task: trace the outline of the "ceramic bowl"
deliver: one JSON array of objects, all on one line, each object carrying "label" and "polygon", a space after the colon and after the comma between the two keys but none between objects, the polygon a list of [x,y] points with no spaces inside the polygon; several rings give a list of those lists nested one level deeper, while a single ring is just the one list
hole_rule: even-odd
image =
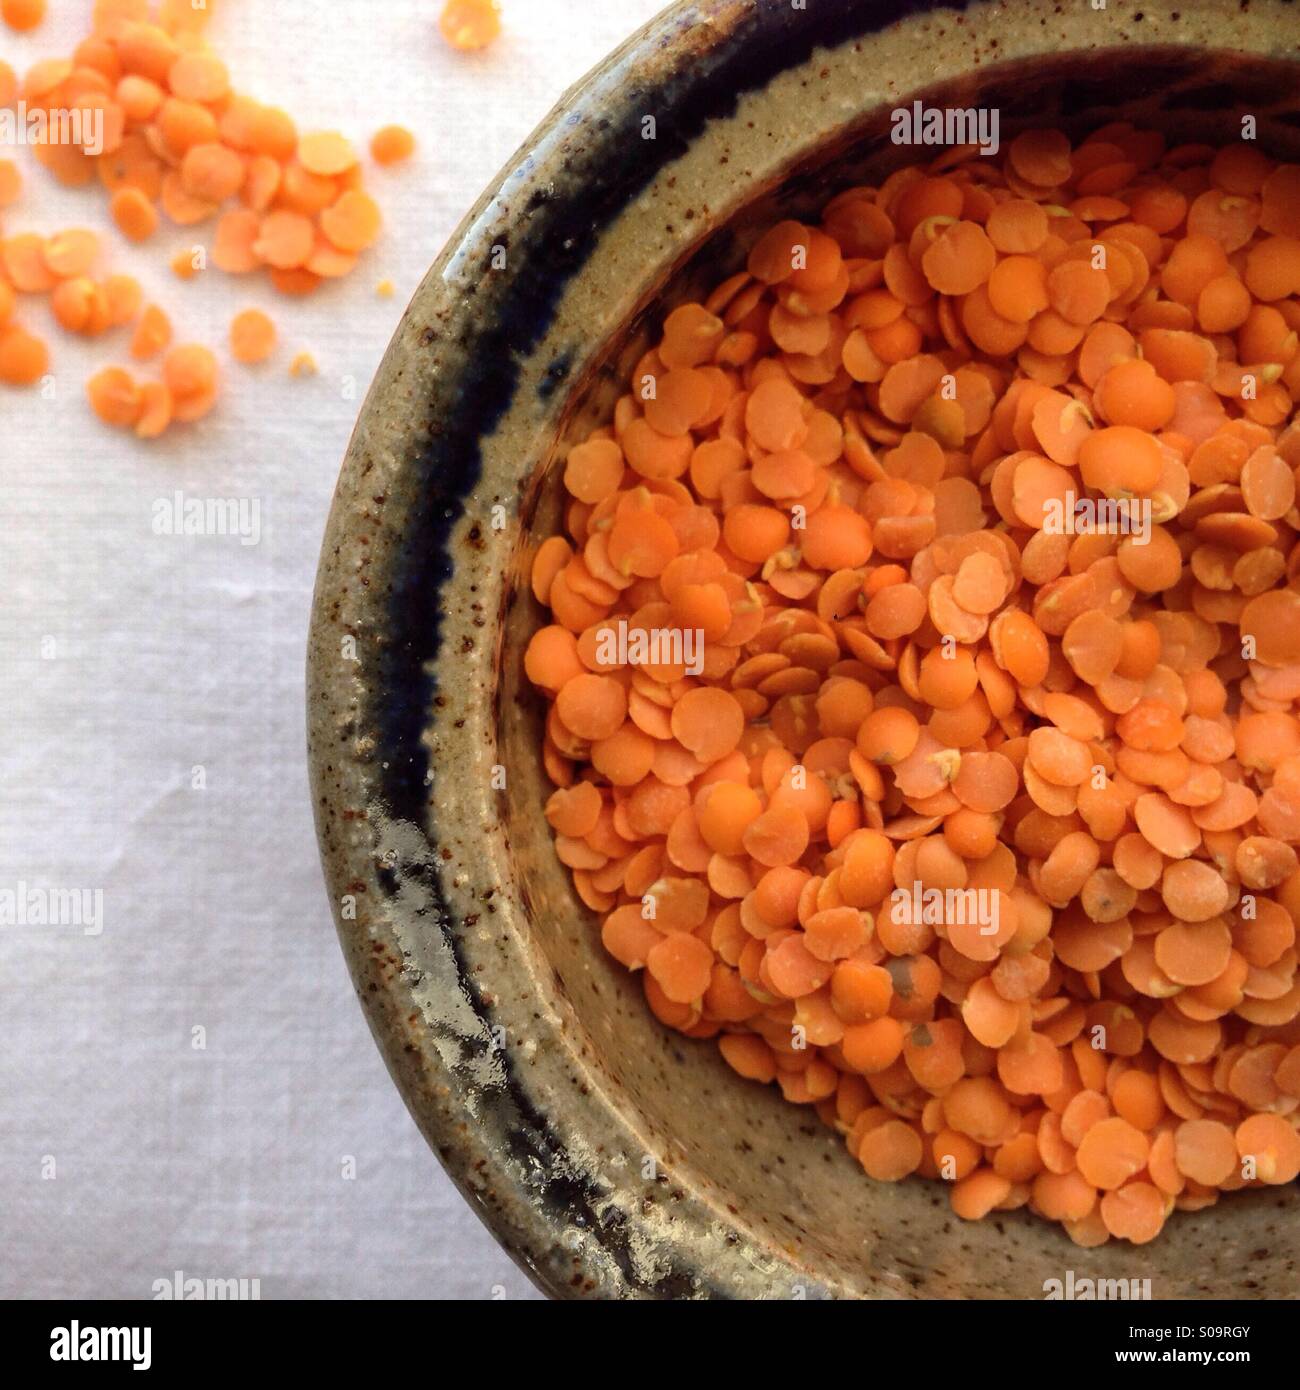
[{"label": "ceramic bowl", "polygon": [[323,549],[310,643],[310,756],[319,840],[341,940],[373,1031],[410,1110],[456,1182],[503,1244],[550,1294],[599,1297],[1042,1297],[1044,1279],[1076,1275],[1150,1278],[1156,1298],[1293,1295],[1299,1249],[1294,1188],[1239,1196],[1199,1214],[1179,1214],[1153,1246],[1083,1249],[1025,1211],[970,1225],[955,1219],[939,1183],[874,1184],[815,1116],[731,1075],[712,1046],[665,1031],[649,1015],[638,986],[603,954],[592,916],[575,897],[541,815],[540,706],[521,676],[521,651],[539,615],[525,582],[530,535],[551,528],[560,510],[556,458],[610,409],[620,381],[665,310],[740,263],[757,227],[782,214],[812,213],[837,190],[927,154],[889,142],[889,110],[921,98],[928,106],[997,108],[1004,142],[1025,126],[1055,123],[1074,133],[1115,118],[1161,127],[1173,140],[1236,138],[1243,113],[1258,118],[1260,145],[1295,159],[1299,140],[1296,6],[1277,0],[1089,4],[939,5],[909,0],[701,0],[673,5],[572,89],[469,214],[413,299],[370,391],[342,470]]}]

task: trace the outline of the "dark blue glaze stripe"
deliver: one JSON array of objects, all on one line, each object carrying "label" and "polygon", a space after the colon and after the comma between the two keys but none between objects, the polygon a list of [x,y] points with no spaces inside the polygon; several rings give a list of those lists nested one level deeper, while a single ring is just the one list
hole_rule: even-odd
[{"label": "dark blue glaze stripe", "polygon": [[[709,119],[732,113],[741,94],[763,88],[775,75],[805,62],[817,46],[833,46],[874,32],[904,15],[935,8],[926,0],[813,0],[808,11],[795,11],[786,0],[758,0],[735,34],[643,93],[630,94],[615,117],[601,110],[580,111],[566,126],[587,145],[564,164],[571,191],[554,198],[534,195],[510,249],[511,274],[485,273],[475,287],[475,326],[449,347],[449,357],[467,356],[465,370],[440,382],[444,398],[429,428],[429,443],[413,463],[422,484],[393,557],[387,601],[387,643],[378,654],[378,678],[361,722],[378,733],[383,796],[390,814],[424,826],[431,796],[429,757],[421,738],[438,695],[427,669],[439,648],[443,589],[455,567],[449,537],[481,472],[480,439],[494,432],[519,388],[521,363],[547,332],[566,286],[582,266],[596,237],[673,161],[682,155]],[[610,1209],[589,1179],[572,1175],[547,1121],[508,1068],[505,1094],[497,1097],[514,1159],[539,1178],[536,1199],[564,1220],[590,1230],[629,1288],[667,1298],[688,1297],[697,1290],[693,1273],[675,1264],[648,1283],[633,1252],[625,1218]],[[426,862],[406,863],[380,881],[392,895],[403,875],[418,879],[431,894],[434,913],[460,966],[461,983],[481,1018],[489,1014],[464,964],[435,870]],[[563,358],[551,364],[543,391],[559,390],[572,365]],[[657,141],[640,139],[640,119],[648,111],[657,117]],[[438,330],[431,324],[425,333],[431,352],[439,352]]]}]

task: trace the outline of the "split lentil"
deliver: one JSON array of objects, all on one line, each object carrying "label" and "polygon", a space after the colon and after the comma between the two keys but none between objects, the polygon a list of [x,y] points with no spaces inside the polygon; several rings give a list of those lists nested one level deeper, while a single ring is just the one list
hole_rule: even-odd
[{"label": "split lentil", "polygon": [[[1300,1170],[1300,980],[1296,981],[1300,826],[1300,423],[1300,170],[1243,148],[1167,147],[1159,135],[1114,122],[1075,146],[1056,130],[1022,132],[995,161],[966,148],[836,196],[815,225],[784,220],[757,239],[743,268],[703,301],[674,308],[608,421],[567,452],[565,533],[537,546],[531,589],[552,614],[525,651],[524,670],[550,703],[543,748],[557,848],[614,959],[640,975],[650,1009],[664,1025],[717,1044],[734,1071],[817,1111],[874,1180],[947,1179],[954,1212],[968,1220],[1026,1204],[1082,1244],[1155,1239],[1173,1209],[1199,1210],[1229,1190],[1294,1181]],[[620,622],[635,630],[701,634],[698,665],[671,650],[608,665],[598,654]],[[904,910],[918,892],[980,892],[998,909],[989,923]],[[1148,528],[1065,527],[1072,502],[1144,504]]]},{"label": "split lentil", "polygon": [[[381,233],[381,210],[365,189],[357,151],[346,137],[334,131],[300,132],[289,114],[233,90],[226,65],[207,44],[206,29],[216,4],[169,0],[156,7],[141,0],[95,0],[89,34],[70,57],[41,59],[21,78],[0,61],[0,106],[23,100],[29,110],[93,109],[99,116],[94,143],[35,146],[33,153],[55,178],[70,188],[101,184],[111,220],[126,241],[145,244],[155,236],[164,218],[180,226],[212,224],[211,249],[198,246],[177,253],[169,264],[179,280],[193,279],[209,262],[231,276],[265,270],[271,287],[288,296],[304,296],[351,272]],[[142,362],[170,345],[170,327],[160,309],[151,305],[137,324],[144,298],[131,276],[97,276],[100,242],[94,232],[74,228],[48,237],[22,232],[0,237],[0,382],[31,386],[48,371],[48,351],[40,339],[12,320],[15,295],[49,295],[55,320],[66,331],[95,337],[134,322],[129,354]],[[88,403],[101,420],[154,439],[173,422],[198,419],[216,403],[216,370],[194,389],[177,394],[166,380],[140,384],[138,413],[131,408],[135,379],[122,367],[98,371],[87,384]],[[496,5],[461,0],[448,8],[449,37],[461,45],[485,41],[486,26],[496,22]],[[239,361],[262,361],[275,337],[268,318],[241,315],[232,326],[232,350]],[[392,124],[375,132],[369,149],[376,164],[393,165],[410,157],[416,144],[408,129]],[[0,16],[12,29],[33,29],[44,17],[46,0],[1,0]],[[0,207],[14,203],[23,187],[15,165],[0,160]],[[185,349],[180,360],[194,364],[194,350]]]},{"label": "split lentil", "polygon": [[255,364],[266,360],[274,350],[276,339],[276,330],[273,322],[262,310],[251,308],[239,312],[232,321],[230,331],[231,355],[241,364]]},{"label": "split lentil", "polygon": [[499,36],[501,28],[500,10],[498,0],[445,0],[439,19],[439,29],[448,44],[460,50],[476,50],[486,47]]}]

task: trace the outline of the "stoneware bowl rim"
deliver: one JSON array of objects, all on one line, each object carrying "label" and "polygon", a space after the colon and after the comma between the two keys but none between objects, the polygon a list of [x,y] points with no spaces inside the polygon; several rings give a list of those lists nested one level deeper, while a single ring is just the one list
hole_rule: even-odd
[{"label": "stoneware bowl rim", "polygon": [[[520,1078],[528,1069],[516,1048],[493,1049],[494,984],[465,967],[456,940],[477,923],[448,887],[452,851],[431,840],[430,770],[449,749],[426,729],[431,707],[448,689],[431,672],[456,629],[440,601],[446,582],[484,538],[462,515],[466,501],[513,510],[519,498],[480,488],[481,441],[500,429],[525,391],[542,424],[555,420],[576,380],[574,363],[561,354],[536,369],[510,366],[546,342],[565,280],[581,276],[582,251],[564,238],[570,225],[600,230],[628,208],[714,118],[733,117],[737,101],[818,54],[862,42],[891,25],[966,24],[966,42],[986,43],[1006,9],[984,3],[943,10],[930,0],[812,0],[800,11],[787,0],[678,0],[572,87],[466,216],[413,298],[368,396],[345,460],[323,542],[308,649],[308,742],[317,831],[336,925],[369,1024],[413,1116],[458,1186],[504,1246],[543,1289],[556,1296],[759,1296],[773,1289],[773,1272],[806,1275],[808,1297],[845,1292],[774,1248],[756,1261],[724,1213],[692,1199],[680,1202],[670,1228],[601,1190]],[[494,289],[482,272],[494,248],[525,248],[540,232],[557,261],[556,284]],[[1213,0],[1183,0],[1181,33],[1162,7],[1150,7],[1147,38],[1192,50],[1194,25],[1211,21]],[[614,173],[631,131],[652,110],[661,113],[660,142],[646,148],[642,171]],[[558,1049],[575,1047],[554,1019],[561,1004],[549,979],[537,987],[545,1037]],[[646,253],[666,269],[694,242],[680,225]],[[489,606],[463,631],[497,641],[502,613]],[[598,174],[579,187],[589,204],[575,221],[574,168]],[[1258,30],[1250,40],[1255,54],[1276,59],[1282,49]],[[1258,0],[1252,11],[1277,19],[1289,9],[1283,0]],[[608,1097],[583,1091],[583,1104],[605,1114]],[[751,170],[740,162],[726,177],[742,190]],[[1026,13],[1051,15],[1052,5],[1023,0]],[[902,1283],[879,1286],[879,1296],[907,1296]],[[826,134],[810,118],[807,150]],[[407,946],[417,937],[428,946],[416,960]],[[517,463],[515,487],[537,459]],[[996,42],[983,56],[999,61]]]}]

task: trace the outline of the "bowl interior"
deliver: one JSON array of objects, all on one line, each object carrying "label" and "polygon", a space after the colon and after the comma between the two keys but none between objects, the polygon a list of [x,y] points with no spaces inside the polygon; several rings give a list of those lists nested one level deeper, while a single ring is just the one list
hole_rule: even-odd
[{"label": "bowl interior", "polygon": [[[579,1020],[583,1056],[644,1147],[619,1157],[646,1181],[647,1199],[671,1209],[675,1191],[689,1188],[716,1208],[721,1224],[749,1229],[741,1252],[783,1292],[803,1267],[830,1289],[875,1296],[1036,1297],[1069,1267],[1105,1278],[1151,1277],[1155,1297],[1278,1295],[1294,1291],[1295,1188],[1233,1196],[1207,1212],[1176,1215],[1154,1246],[1078,1250],[1058,1228],[1021,1211],[971,1225],[952,1217],[942,1184],[918,1181],[886,1186],[868,1181],[841,1141],[808,1109],[786,1104],[775,1090],[742,1082],[723,1064],[712,1042],[693,1042],[658,1025],[644,1003],[640,985],[603,954],[596,917],[577,899],[538,810],[552,788],[539,763],[543,707],[523,676],[520,654],[543,614],[528,590],[529,540],[556,531],[563,507],[557,460],[595,425],[604,421],[667,308],[700,295],[739,266],[759,229],[781,216],[812,216],[842,187],[879,181],[893,169],[937,153],[890,143],[888,109],[865,113],[844,139],[816,151],[721,227],[707,225],[688,259],[664,275],[634,319],[611,333],[597,365],[572,391],[563,435],[527,482],[523,542],[514,555],[497,694],[498,760],[513,769],[506,832],[535,943]],[[1260,149],[1294,159],[1300,146],[1296,66],[1223,53],[1129,46],[1035,61],[984,65],[964,80],[901,95],[897,104],[998,109],[1003,143],[1025,127],[1056,124],[1076,136],[1116,118],[1156,127],[1173,143],[1237,139],[1243,114],[1257,117]]]}]

